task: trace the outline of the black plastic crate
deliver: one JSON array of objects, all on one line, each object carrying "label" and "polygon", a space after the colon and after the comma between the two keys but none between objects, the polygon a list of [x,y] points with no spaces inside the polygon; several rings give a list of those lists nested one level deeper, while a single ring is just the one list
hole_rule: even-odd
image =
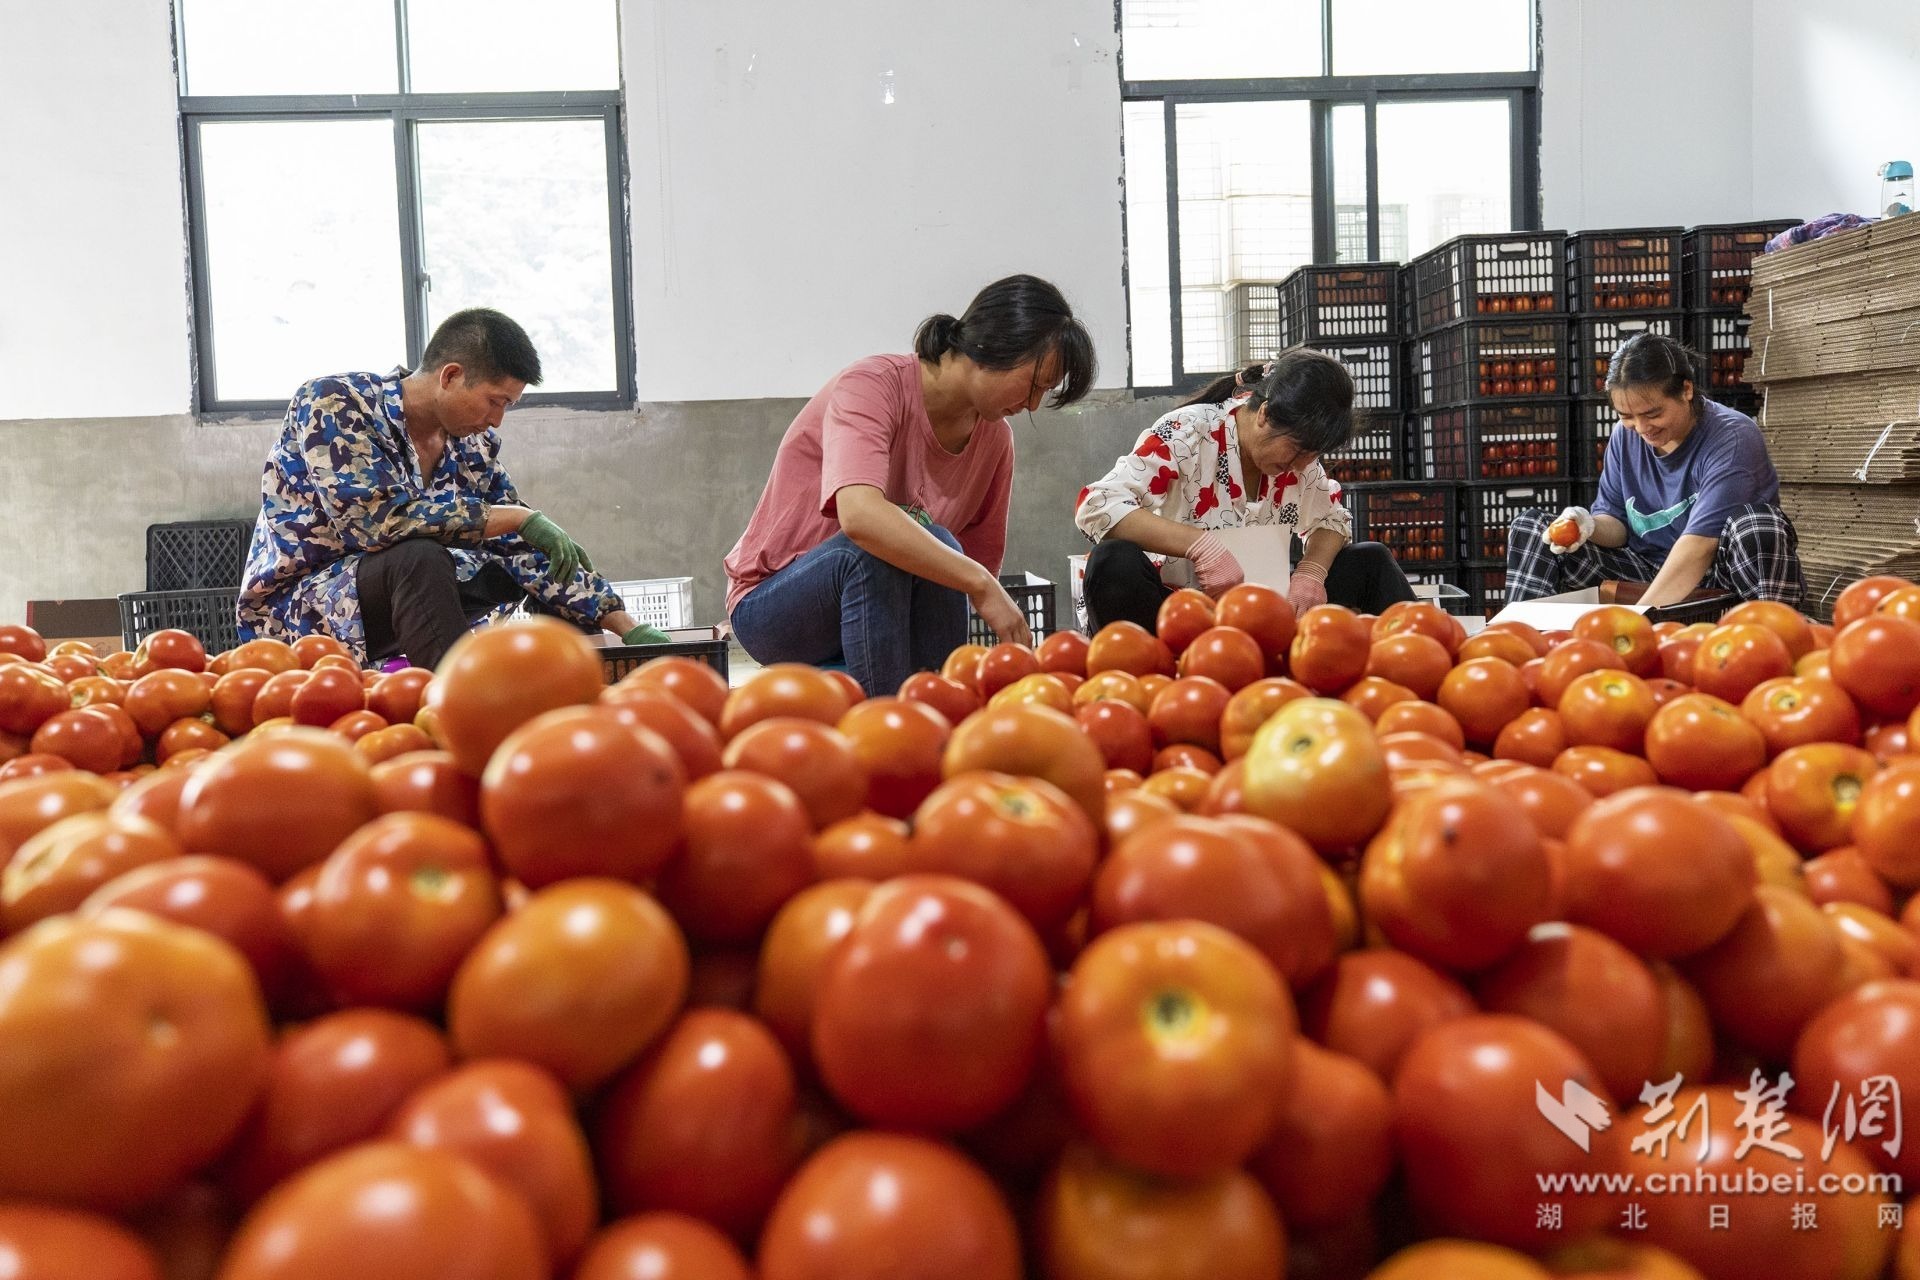
[{"label": "black plastic crate", "polygon": [[1751,350],[1750,333],[1751,319],[1740,311],[1718,310],[1690,313],[1687,318],[1687,345],[1702,356],[1704,367],[1701,371],[1705,388],[1710,392],[1725,390],[1750,390],[1744,376],[1745,365]]},{"label": "black plastic crate", "polygon": [[1416,332],[1414,272],[1413,264],[1409,263],[1396,267],[1397,302],[1396,307],[1396,331],[1404,337],[1410,337]]},{"label": "black plastic crate", "polygon": [[1420,466],[1423,479],[1477,481],[1559,477],[1568,473],[1568,402],[1563,398],[1503,403],[1478,402],[1426,410],[1417,417]]},{"label": "black plastic crate", "polygon": [[148,591],[176,591],[214,587],[236,587],[241,584],[254,525],[250,520],[221,519],[148,525],[146,533],[146,587]]},{"label": "black plastic crate", "polygon": [[1506,570],[1503,564],[1496,566],[1466,566],[1462,572],[1462,587],[1467,591],[1472,612],[1477,615],[1491,617],[1507,605]]},{"label": "black plastic crate", "polygon": [[1729,389],[1713,389],[1708,392],[1709,399],[1727,406],[1757,421],[1761,415],[1764,402],[1763,395],[1749,387],[1742,386]]},{"label": "black plastic crate", "polygon": [[1635,311],[1679,309],[1682,305],[1680,287],[1682,228],[1676,226],[1579,232],[1566,237],[1566,273],[1568,309],[1575,314],[1628,310]]},{"label": "black plastic crate", "polygon": [[1571,486],[1569,481],[1561,479],[1518,483],[1470,484],[1461,486],[1460,501],[1463,537],[1459,558],[1468,563],[1505,563],[1512,520],[1523,512],[1542,508],[1554,516],[1571,503]]},{"label": "black plastic crate", "polygon": [[[1012,600],[1025,614],[1035,642],[1057,630],[1055,584],[1032,574],[1002,574],[1000,580]],[[991,646],[999,641],[990,626],[969,607],[968,616],[968,638],[970,642]]]},{"label": "black plastic crate", "polygon": [[1355,412],[1399,414],[1406,406],[1405,400],[1401,342],[1395,337],[1383,337],[1373,342],[1317,342],[1305,344],[1338,360],[1351,376],[1354,386],[1353,408]]},{"label": "black plastic crate", "polygon": [[1659,313],[1606,315],[1583,314],[1573,321],[1573,366],[1579,384],[1570,389],[1578,395],[1605,395],[1607,374],[1614,354],[1631,339],[1649,333],[1684,341],[1682,314],[1676,311]]},{"label": "black plastic crate", "polygon": [[1422,408],[1485,400],[1532,399],[1566,394],[1569,342],[1568,326],[1561,317],[1543,319],[1465,322],[1421,336],[1415,343],[1414,365],[1418,402]]},{"label": "black plastic crate", "polygon": [[1572,492],[1572,504],[1590,509],[1598,495],[1599,483],[1597,479],[1576,479],[1571,482]]},{"label": "black plastic crate", "polygon": [[1422,333],[1465,319],[1503,315],[1565,314],[1564,232],[1548,231],[1466,235],[1449,241],[1413,260],[1413,326]]},{"label": "black plastic crate", "polygon": [[1609,398],[1583,397],[1573,402],[1572,409],[1571,450],[1572,474],[1579,479],[1596,479],[1602,470],[1608,442],[1621,421]]},{"label": "black plastic crate", "polygon": [[1333,265],[1308,265],[1297,269],[1278,285],[1278,333],[1280,348],[1360,338],[1389,337],[1399,334],[1399,265],[1395,263],[1353,263]]},{"label": "black plastic crate", "polygon": [[1685,306],[1698,309],[1744,307],[1751,290],[1751,265],[1769,239],[1800,224],[1797,219],[1745,223],[1704,225],[1688,229],[1682,237],[1682,272]]},{"label": "black plastic crate", "polygon": [[621,645],[601,647],[597,650],[601,658],[606,683],[612,684],[647,663],[661,657],[676,656],[691,658],[713,667],[723,679],[729,678],[729,643],[725,640],[680,641],[647,645]]},{"label": "black plastic crate", "polygon": [[191,589],[126,593],[118,597],[123,645],[131,651],[157,630],[180,629],[197,637],[210,655],[234,648],[239,642],[236,616],[238,589],[232,585]]},{"label": "black plastic crate", "polygon": [[1355,432],[1348,444],[1321,458],[1321,465],[1329,476],[1344,485],[1389,482],[1408,478],[1408,435],[1404,419],[1399,414],[1368,414],[1356,412],[1354,416]]},{"label": "black plastic crate", "polygon": [[1456,486],[1452,483],[1416,483],[1354,486],[1344,489],[1353,523],[1353,541],[1380,541],[1404,567],[1452,562],[1457,559],[1454,546],[1458,524]]}]

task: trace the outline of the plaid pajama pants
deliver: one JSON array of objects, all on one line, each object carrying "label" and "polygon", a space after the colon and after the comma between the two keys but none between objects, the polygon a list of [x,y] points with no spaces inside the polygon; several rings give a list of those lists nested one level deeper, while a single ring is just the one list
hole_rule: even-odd
[{"label": "plaid pajama pants", "polygon": [[[1777,505],[1754,504],[1742,508],[1728,521],[1703,586],[1730,591],[1743,600],[1772,600],[1800,607],[1807,591],[1797,551],[1797,534],[1789,518]],[[1512,523],[1509,540],[1506,584],[1508,601],[1517,602],[1596,585],[1605,580],[1652,582],[1663,563],[1626,548],[1602,548],[1590,542],[1564,555],[1553,555],[1543,535],[1557,513],[1536,509],[1521,513]]]}]

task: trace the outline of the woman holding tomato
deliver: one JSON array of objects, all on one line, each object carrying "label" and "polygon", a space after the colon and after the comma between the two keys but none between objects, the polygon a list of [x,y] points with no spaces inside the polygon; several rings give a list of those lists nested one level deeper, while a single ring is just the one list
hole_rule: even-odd
[{"label": "woman holding tomato", "polygon": [[1515,602],[1596,585],[1607,578],[1651,583],[1639,603],[1671,606],[1704,584],[1752,600],[1780,601],[1798,607],[1806,594],[1794,527],[1779,505],[1779,480],[1754,419],[1701,395],[1692,377],[1697,356],[1671,337],[1645,333],[1622,344],[1611,360],[1605,384],[1620,422],[1607,443],[1598,492],[1592,508],[1568,507],[1556,519],[1543,510],[1524,512],[1512,522],[1506,582],[1508,599]]},{"label": "woman holding tomato", "polygon": [[1005,547],[1014,458],[1009,415],[1037,408],[1051,389],[1054,408],[1074,402],[1090,389],[1096,368],[1091,339],[1056,287],[1032,276],[1015,275],[985,287],[962,316],[934,315],[919,327],[911,354],[872,356],[843,370],[801,410],[779,446],[770,478],[745,531],[724,562],[729,580],[727,607],[735,634],[756,662],[841,663],[867,691],[890,694],[914,671],[937,667],[965,639],[968,602],[1003,640],[1031,641],[1027,623],[996,577]]},{"label": "woman holding tomato", "polygon": [[1414,599],[1411,587],[1384,545],[1351,542],[1352,520],[1340,501],[1340,487],[1322,469],[1318,457],[1345,445],[1352,435],[1353,381],[1338,360],[1308,348],[1293,348],[1267,364],[1222,377],[1154,424],[1106,476],[1081,491],[1075,522],[1097,544],[1088,558],[1083,592],[1094,628],[1126,619],[1152,629],[1161,603],[1171,593],[1150,556],[1186,558],[1201,588],[1215,597],[1245,579],[1242,567],[1214,531],[1251,526],[1275,526],[1304,540],[1305,554],[1292,569],[1287,592],[1296,613],[1330,601],[1375,614],[1394,602]]}]

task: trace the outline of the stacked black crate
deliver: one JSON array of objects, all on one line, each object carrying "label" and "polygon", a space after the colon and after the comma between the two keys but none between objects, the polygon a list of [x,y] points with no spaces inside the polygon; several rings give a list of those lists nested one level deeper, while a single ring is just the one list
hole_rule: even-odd
[{"label": "stacked black crate", "polygon": [[1300,267],[1277,286],[1277,348],[1308,347],[1336,357],[1353,377],[1355,434],[1348,445],[1322,460],[1328,474],[1345,485],[1396,481],[1406,478],[1408,463],[1398,263],[1354,263]]},{"label": "stacked black crate", "polygon": [[1580,494],[1595,493],[1608,442],[1619,422],[1605,384],[1614,353],[1628,340],[1648,332],[1685,341],[1681,267],[1683,231],[1678,227],[1590,231],[1569,237],[1567,249],[1569,304],[1575,367],[1572,405],[1572,475],[1580,482]]},{"label": "stacked black crate", "polygon": [[1702,356],[1698,380],[1708,396],[1751,416],[1759,416],[1760,394],[1746,381],[1746,365],[1752,354],[1748,333],[1751,321],[1746,309],[1751,287],[1752,263],[1772,236],[1799,224],[1794,220],[1696,226],[1685,233],[1682,242],[1682,275],[1687,344]]},{"label": "stacked black crate", "polygon": [[1462,236],[1416,259],[1411,264],[1415,334],[1410,344],[1410,389],[1417,404],[1414,437],[1421,473],[1432,485],[1452,488],[1456,522],[1445,549],[1477,612],[1497,609],[1503,598],[1508,520],[1517,511],[1565,498],[1568,472],[1568,335],[1564,297],[1564,232],[1518,232]]}]

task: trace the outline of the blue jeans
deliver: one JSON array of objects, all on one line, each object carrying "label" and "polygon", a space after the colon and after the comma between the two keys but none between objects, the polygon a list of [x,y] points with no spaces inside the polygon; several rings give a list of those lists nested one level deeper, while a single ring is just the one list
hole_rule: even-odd
[{"label": "blue jeans", "polygon": [[[877,558],[840,532],[758,584],[733,610],[731,620],[735,637],[756,662],[843,663],[851,676],[872,696],[892,695],[913,672],[939,668],[951,651],[967,640],[967,600],[961,592],[927,581]],[[946,546],[960,551],[959,541],[947,530],[936,525],[928,530]]]}]

